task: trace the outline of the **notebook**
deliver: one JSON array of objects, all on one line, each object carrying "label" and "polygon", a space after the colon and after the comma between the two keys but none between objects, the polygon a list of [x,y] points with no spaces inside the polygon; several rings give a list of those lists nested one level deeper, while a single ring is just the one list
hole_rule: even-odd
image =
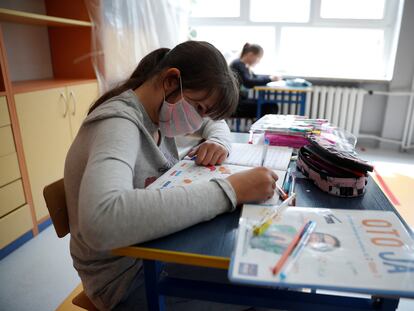
[{"label": "notebook", "polygon": [[[195,161],[188,158],[182,160],[176,164],[153,183],[146,188],[149,189],[159,189],[170,188],[180,186],[186,186],[195,183],[208,181],[214,178],[226,178],[232,174],[244,171],[260,165],[263,149],[263,145],[257,145],[233,143],[231,155],[223,164],[214,166],[202,166],[196,165]],[[286,171],[289,164],[293,149],[285,147],[276,147],[268,146],[267,154],[265,164],[275,172],[278,176],[277,184],[282,187],[286,175]],[[279,196],[275,193],[274,197],[266,201],[257,203],[265,205],[274,205],[279,203]]]},{"label": "notebook", "polygon": [[[230,155],[224,163],[238,165],[254,167],[262,165],[261,164],[263,149],[263,145],[249,144],[236,143],[232,143],[232,151]],[[266,159],[264,165],[269,168],[277,170],[287,170],[292,154],[293,148],[274,146],[268,146],[268,149]]]},{"label": "notebook", "polygon": [[[244,205],[239,223],[237,238],[229,270],[229,278],[232,282],[294,288],[312,288],[384,295],[395,295],[405,297],[414,297],[414,242],[396,215],[389,211],[328,209],[316,208],[290,207],[275,218],[266,231],[260,235],[252,235],[252,228],[263,216],[270,207],[255,205]],[[316,221],[316,228],[305,247],[287,273],[287,277],[283,280],[278,273],[274,276],[271,270],[276,264],[295,235],[308,220]]]}]

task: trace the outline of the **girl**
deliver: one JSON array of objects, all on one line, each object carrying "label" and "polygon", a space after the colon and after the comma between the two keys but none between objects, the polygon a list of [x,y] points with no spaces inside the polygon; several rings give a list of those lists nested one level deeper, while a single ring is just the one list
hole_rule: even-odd
[{"label": "girl", "polygon": [[280,80],[280,77],[276,76],[262,75],[257,75],[253,73],[251,69],[258,63],[259,63],[264,53],[263,49],[260,45],[256,44],[252,44],[246,43],[243,47],[240,57],[232,62],[230,66],[234,72],[238,75],[241,86],[245,88],[252,88],[255,86],[260,86],[265,85],[270,82]]},{"label": "girl", "polygon": [[205,42],[188,41],[171,50],[163,48],[154,51],[142,59],[129,79],[120,86],[108,92],[98,99],[92,107],[69,151],[66,159],[64,179],[71,235],[70,249],[73,260],[88,296],[97,307],[102,310],[128,308],[133,305],[138,310],[145,310],[145,299],[141,261],[133,258],[111,256],[111,249],[139,243],[164,236],[203,221],[214,218],[218,214],[234,210],[237,205],[247,202],[264,200],[273,195],[277,175],[265,168],[257,168],[230,176],[226,179],[218,179],[185,187],[160,190],[149,190],[143,189],[161,175],[179,160],[174,136],[198,131],[205,141],[190,152],[197,157],[197,165],[212,165],[221,163],[230,153],[229,130],[224,121],[215,121],[230,115],[236,106],[238,98],[237,84],[221,53],[211,45]]},{"label": "girl", "polygon": [[[240,84],[240,103],[234,116],[244,118],[256,118],[256,100],[254,99],[248,98],[248,89],[258,86],[262,86],[272,81],[280,80],[281,78],[277,76],[261,75],[257,75],[252,72],[252,67],[259,63],[264,54],[263,48],[259,45],[246,43],[243,47],[240,57],[230,64],[230,68],[237,74]],[[263,109],[264,114],[277,114],[278,110],[278,106],[273,104],[265,104]]]}]

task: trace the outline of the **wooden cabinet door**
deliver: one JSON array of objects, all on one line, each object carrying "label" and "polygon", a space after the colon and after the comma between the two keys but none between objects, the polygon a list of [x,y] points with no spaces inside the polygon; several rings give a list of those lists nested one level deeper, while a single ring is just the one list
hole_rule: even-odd
[{"label": "wooden cabinet door", "polygon": [[48,213],[45,202],[43,198],[43,188],[47,185],[63,177],[65,158],[71,143],[71,136],[68,113],[69,114],[65,92],[67,88],[55,88],[46,90],[17,94],[15,96],[15,101],[19,123],[21,131],[24,151],[29,177],[37,220],[43,220]]},{"label": "wooden cabinet door", "polygon": [[97,98],[98,96],[98,87],[97,82],[93,82],[95,83],[82,84],[70,86],[67,87],[67,91],[69,111],[71,127],[72,137],[74,139],[82,123],[85,118],[90,107]]}]

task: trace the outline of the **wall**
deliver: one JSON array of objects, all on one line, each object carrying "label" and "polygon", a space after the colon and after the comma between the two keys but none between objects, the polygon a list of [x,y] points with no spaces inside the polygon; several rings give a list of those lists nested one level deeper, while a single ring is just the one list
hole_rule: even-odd
[{"label": "wall", "polygon": [[[6,22],[1,22],[6,49],[8,57],[10,74],[12,81],[16,81],[49,78],[53,77],[53,72],[52,68],[50,50],[47,27],[43,26],[36,26],[10,23]],[[45,6],[43,0],[0,0],[0,8],[20,10],[40,14],[46,14]]]},{"label": "wall", "polygon": [[[410,0],[406,0],[405,2],[399,42],[398,45],[393,79],[390,84],[389,91],[412,91],[412,83],[414,76],[414,1]],[[403,132],[403,126],[405,119],[408,106],[408,97],[394,97],[388,97],[384,120],[383,129],[381,135],[382,137],[394,139],[401,139]],[[396,146],[388,143],[381,143],[382,148],[396,148]]]}]

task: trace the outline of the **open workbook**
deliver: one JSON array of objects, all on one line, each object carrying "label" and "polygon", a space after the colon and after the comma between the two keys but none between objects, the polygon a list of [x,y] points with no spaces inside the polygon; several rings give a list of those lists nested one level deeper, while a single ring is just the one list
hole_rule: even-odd
[{"label": "open workbook", "polygon": [[[193,183],[205,181],[215,178],[226,178],[232,174],[246,170],[259,165],[261,159],[263,147],[259,145],[243,144],[232,144],[232,152],[230,157],[223,164],[214,166],[197,166],[194,160],[186,159],[180,161],[153,183],[146,188],[151,189],[156,189],[169,188],[179,186],[185,186]],[[281,188],[283,183],[292,153],[292,149],[284,147],[275,147],[269,146],[265,164],[268,163],[268,167],[273,169],[279,177],[277,183]],[[271,199],[261,204],[275,204],[279,201],[278,194]]]},{"label": "open workbook", "polygon": [[[405,297],[414,297],[414,242],[395,214],[389,211],[323,209],[319,208],[289,207],[281,214],[275,217],[271,225],[260,235],[253,234],[252,229],[268,211],[270,207],[255,205],[244,205],[240,220],[236,243],[229,271],[229,279],[234,282],[295,288],[309,288],[335,290],[374,294],[395,295]],[[284,251],[305,222],[310,220],[316,221],[316,227],[305,246],[283,279],[280,274],[273,275],[272,269],[280,259]]]}]

